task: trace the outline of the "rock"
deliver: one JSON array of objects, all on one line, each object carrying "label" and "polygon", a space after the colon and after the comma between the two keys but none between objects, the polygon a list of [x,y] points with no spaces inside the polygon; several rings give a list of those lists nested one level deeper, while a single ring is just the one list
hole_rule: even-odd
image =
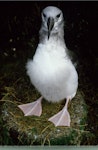
[{"label": "rock", "polygon": [[[85,130],[87,123],[87,108],[82,92],[78,91],[76,96],[75,97],[70,103],[68,109],[71,116],[71,126],[69,127],[55,127],[52,123],[48,121],[48,118],[55,114],[60,110],[63,108],[65,101],[64,101],[60,103],[53,104],[48,102],[44,100],[42,102],[43,111],[41,117],[31,116],[24,116],[22,112],[17,106],[20,102],[17,100],[16,102],[13,95],[13,97],[9,96],[3,99],[4,102],[2,106],[2,118],[5,125],[11,136],[13,141],[21,145],[80,145],[82,142],[83,137],[84,139],[84,133],[85,135],[87,131],[85,131]],[[29,102],[32,101],[32,97],[30,101],[29,99]],[[33,99],[36,100],[36,98]],[[25,100],[24,103],[26,103]]]}]

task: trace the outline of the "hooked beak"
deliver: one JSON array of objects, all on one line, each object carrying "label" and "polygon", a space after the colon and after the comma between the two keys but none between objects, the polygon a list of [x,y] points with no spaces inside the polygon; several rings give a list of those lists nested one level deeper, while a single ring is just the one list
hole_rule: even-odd
[{"label": "hooked beak", "polygon": [[53,28],[54,24],[54,19],[51,17],[49,17],[47,22],[48,32],[48,39],[49,41],[50,34]]}]

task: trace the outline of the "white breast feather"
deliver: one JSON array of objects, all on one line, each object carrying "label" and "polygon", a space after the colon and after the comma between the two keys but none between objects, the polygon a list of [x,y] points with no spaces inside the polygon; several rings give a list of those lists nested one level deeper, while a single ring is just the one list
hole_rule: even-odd
[{"label": "white breast feather", "polygon": [[78,81],[77,73],[72,63],[68,58],[66,55],[65,50],[63,47],[56,46],[51,44],[51,48],[50,45],[50,44],[45,45],[41,44],[39,44],[34,57],[33,60],[29,60],[26,67],[27,67],[27,73],[29,76],[32,83],[43,96],[46,100],[54,102],[58,102],[58,101],[68,97],[71,99],[73,98],[76,93],[76,92]]}]

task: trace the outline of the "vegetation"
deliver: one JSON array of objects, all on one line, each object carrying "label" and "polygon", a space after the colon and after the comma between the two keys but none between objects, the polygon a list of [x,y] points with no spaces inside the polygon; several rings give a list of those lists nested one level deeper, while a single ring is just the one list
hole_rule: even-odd
[{"label": "vegetation", "polygon": [[[43,131],[42,132],[46,134],[42,141],[32,141],[30,133],[28,140],[23,142],[24,133],[26,134],[26,132],[23,132],[19,135],[15,130],[17,121],[17,119],[20,124],[25,123],[24,131],[28,125],[26,122],[26,118],[23,117],[21,112],[17,109],[16,105],[21,103],[28,102],[36,99],[39,95],[39,94],[30,83],[29,79],[26,75],[25,65],[28,58],[32,58],[35,52],[38,41],[38,33],[40,26],[41,22],[40,17],[40,13],[43,8],[49,5],[54,5],[59,7],[63,10],[65,19],[65,40],[68,48],[72,50],[77,54],[79,63],[77,68],[79,75],[79,91],[82,91],[82,95],[84,95],[84,99],[86,103],[88,109],[87,120],[87,124],[85,124],[85,120],[81,123],[85,125],[85,127],[80,125],[78,129],[70,129],[72,134],[66,140],[73,139],[69,144],[77,144],[77,138],[75,142],[74,137],[79,137],[80,139],[78,144],[85,145],[97,145],[98,143],[98,96],[98,62],[97,39],[97,34],[98,28],[97,21],[98,17],[97,12],[98,9],[96,3],[70,2],[43,2],[0,2],[0,38],[0,100],[0,115],[0,145],[20,145],[29,143],[30,145],[39,143],[42,144],[65,144],[66,142],[64,136],[59,138],[59,141],[57,138],[49,140],[50,139],[48,134],[52,131],[56,132],[54,127],[50,124],[49,124],[44,120],[46,124],[42,127]],[[37,134],[37,129],[30,126],[28,133],[34,132],[33,133]],[[10,120],[6,120],[7,115],[10,117],[8,118],[13,120],[15,124],[11,124],[12,128],[9,128],[8,124],[10,123]],[[59,109],[62,105],[57,104],[57,109]],[[81,139],[80,133],[82,132],[83,139]],[[31,122],[31,118],[28,117],[28,121]],[[47,104],[44,100],[44,105],[47,106]],[[5,111],[4,113],[5,108],[11,111]],[[38,122],[35,116],[35,120]],[[18,116],[15,114],[19,113]],[[45,115],[41,117],[46,117]],[[50,108],[52,109],[52,105]],[[36,135],[34,138],[36,139]]]}]

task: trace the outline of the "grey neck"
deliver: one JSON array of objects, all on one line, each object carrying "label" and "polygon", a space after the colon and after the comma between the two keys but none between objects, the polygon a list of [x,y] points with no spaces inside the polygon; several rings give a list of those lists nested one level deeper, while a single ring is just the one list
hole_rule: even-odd
[{"label": "grey neck", "polygon": [[64,30],[62,25],[62,29],[61,27],[59,31],[55,33],[51,32],[49,39],[48,38],[48,32],[46,31],[42,28],[40,29],[39,34],[40,35],[39,38],[39,42],[43,44],[45,44],[47,40],[47,43],[49,40],[50,43],[54,41],[56,44],[60,44],[61,46],[65,47],[64,34]]}]

